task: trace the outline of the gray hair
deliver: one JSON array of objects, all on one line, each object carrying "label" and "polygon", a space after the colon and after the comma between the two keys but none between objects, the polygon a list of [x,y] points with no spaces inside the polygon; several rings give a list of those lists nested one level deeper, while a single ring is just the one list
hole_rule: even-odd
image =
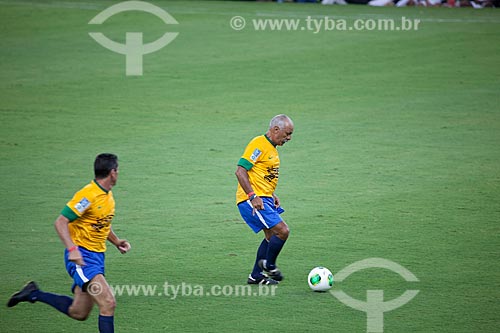
[{"label": "gray hair", "polygon": [[287,123],[291,124],[293,127],[293,122],[287,115],[283,114],[281,114],[274,116],[271,120],[269,126],[270,129],[274,128],[276,126],[281,129],[283,129]]}]

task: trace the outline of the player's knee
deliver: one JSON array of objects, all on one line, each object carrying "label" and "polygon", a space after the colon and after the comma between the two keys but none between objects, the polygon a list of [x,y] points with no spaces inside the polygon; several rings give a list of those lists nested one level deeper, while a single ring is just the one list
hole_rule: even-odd
[{"label": "player's knee", "polygon": [[70,308],[68,315],[72,318],[79,321],[84,321],[87,319],[88,319],[90,312],[78,311],[72,311]]},{"label": "player's knee", "polygon": [[277,235],[280,239],[284,240],[288,240],[287,239],[289,235],[290,231],[288,227],[284,222],[283,224],[279,229],[277,233]]},{"label": "player's knee", "polygon": [[101,307],[101,312],[104,312],[108,314],[108,315],[112,315],[113,314],[116,307],[116,301],[114,297],[108,297],[102,302]]},{"label": "player's knee", "polygon": [[116,302],[114,298],[109,298],[111,299],[106,300],[104,307],[109,310],[112,311],[114,311],[116,307]]},{"label": "player's knee", "polygon": [[79,321],[83,321],[87,320],[89,315],[87,314],[75,314],[77,315],[73,315],[72,318]]}]

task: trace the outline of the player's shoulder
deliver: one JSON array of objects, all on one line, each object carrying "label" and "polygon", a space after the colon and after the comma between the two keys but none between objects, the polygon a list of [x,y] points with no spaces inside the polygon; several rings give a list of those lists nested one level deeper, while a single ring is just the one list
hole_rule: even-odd
[{"label": "player's shoulder", "polygon": [[268,141],[268,140],[265,135],[260,135],[255,137],[250,141],[249,145],[267,145]]},{"label": "player's shoulder", "polygon": [[101,194],[104,190],[93,180],[78,191],[75,195],[84,197],[91,201],[97,196]]}]

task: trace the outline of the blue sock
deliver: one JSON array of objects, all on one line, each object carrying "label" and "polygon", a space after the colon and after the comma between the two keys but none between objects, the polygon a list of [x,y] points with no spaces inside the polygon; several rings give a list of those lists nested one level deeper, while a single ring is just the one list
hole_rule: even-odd
[{"label": "blue sock", "polygon": [[275,235],[274,235],[270,238],[267,250],[266,261],[267,259],[266,265],[267,269],[274,269],[276,265],[276,260],[278,256],[286,241],[281,239]]},{"label": "blue sock", "polygon": [[45,303],[53,307],[64,314],[68,315],[68,311],[73,301],[72,297],[50,293],[38,290],[31,293],[30,297],[30,301],[35,302],[37,301]]},{"label": "blue sock", "polygon": [[258,261],[266,258],[266,256],[268,248],[268,241],[264,238],[259,247],[257,252],[256,259],[251,276],[254,278],[258,278],[262,276],[261,269],[258,265]]},{"label": "blue sock", "polygon": [[102,333],[114,333],[114,316],[107,316],[99,315],[99,324],[98,322],[99,328],[99,332]]}]

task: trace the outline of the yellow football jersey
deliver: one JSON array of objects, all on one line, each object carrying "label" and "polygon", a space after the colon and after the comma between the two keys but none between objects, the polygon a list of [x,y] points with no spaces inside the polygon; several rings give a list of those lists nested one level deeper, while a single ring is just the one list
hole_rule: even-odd
[{"label": "yellow football jersey", "polygon": [[[278,182],[279,169],[280,163],[278,152],[276,148],[269,139],[264,135],[253,138],[245,149],[243,154],[238,163],[238,165],[244,167],[248,172],[250,183],[255,193],[259,196],[268,197],[272,197]],[[248,199],[247,195],[244,191],[239,183],[236,194],[236,202],[239,203]]]},{"label": "yellow football jersey", "polygon": [[111,229],[111,222],[115,213],[115,203],[112,192],[104,189],[94,180],[75,194],[62,211],[61,214],[70,220],[69,227],[70,236],[75,244],[95,252],[105,252],[106,248],[106,241]]}]

